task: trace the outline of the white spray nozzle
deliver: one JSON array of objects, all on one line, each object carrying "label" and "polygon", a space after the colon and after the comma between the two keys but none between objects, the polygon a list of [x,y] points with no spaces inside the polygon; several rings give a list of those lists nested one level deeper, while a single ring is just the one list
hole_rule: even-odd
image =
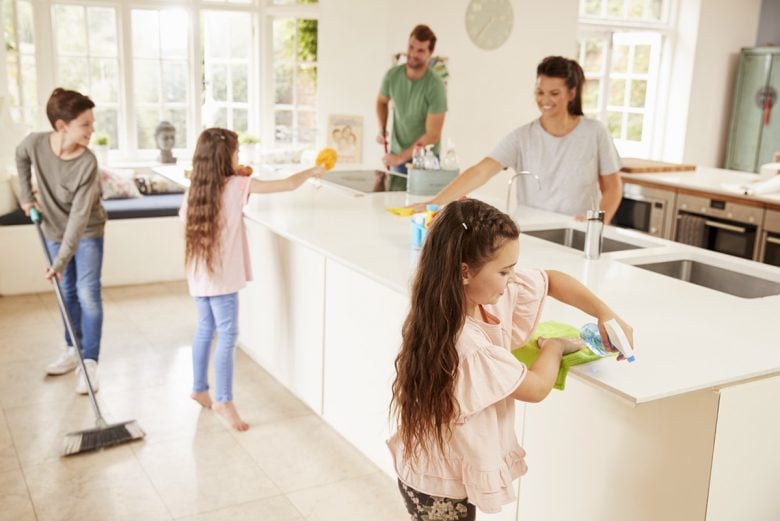
[{"label": "white spray nozzle", "polygon": [[628,362],[633,362],[636,360],[633,348],[629,340],[616,319],[610,319],[604,323],[604,326],[607,331],[611,344],[625,357]]}]

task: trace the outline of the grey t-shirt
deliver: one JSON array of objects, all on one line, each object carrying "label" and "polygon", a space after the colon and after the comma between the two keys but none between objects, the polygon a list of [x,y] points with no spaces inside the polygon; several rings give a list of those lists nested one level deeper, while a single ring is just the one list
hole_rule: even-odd
[{"label": "grey t-shirt", "polygon": [[16,162],[20,185],[20,203],[35,202],[32,190],[32,167],[35,167],[38,192],[38,202],[42,215],[42,228],[47,239],[62,243],[52,266],[56,272],[61,272],[74,255],[81,238],[94,238],[103,236],[106,213],[100,202],[97,162],[92,152],[87,149],[76,158],[65,160],[56,155],[49,144],[50,131],[29,134],[16,148]]},{"label": "grey t-shirt", "polygon": [[598,181],[599,176],[614,174],[621,168],[622,163],[612,140],[605,126],[597,120],[581,117],[577,126],[564,137],[556,137],[544,130],[538,119],[514,130],[502,139],[489,156],[506,168],[512,168],[516,171],[527,170],[539,177],[539,183],[530,176],[522,176],[517,181],[517,202],[528,206],[573,215],[584,215],[589,208],[597,207],[601,198]]}]

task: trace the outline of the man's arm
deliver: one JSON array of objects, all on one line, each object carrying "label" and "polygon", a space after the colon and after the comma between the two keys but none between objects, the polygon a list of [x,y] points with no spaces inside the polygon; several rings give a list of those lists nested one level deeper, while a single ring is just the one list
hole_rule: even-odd
[{"label": "man's arm", "polygon": [[605,223],[609,224],[614,216],[621,202],[623,193],[623,187],[619,172],[603,176],[599,176],[599,185],[602,196],[601,200],[600,207],[605,213]]},{"label": "man's arm", "polygon": [[387,124],[389,112],[389,104],[390,98],[380,93],[377,98],[376,105],[376,110],[379,128],[379,132],[377,136],[377,142],[380,144],[385,144],[387,139]]},{"label": "man's arm", "polygon": [[399,160],[394,164],[402,164],[411,161],[415,145],[420,142],[424,146],[439,143],[446,113],[437,113],[435,114],[428,114],[426,118],[426,129],[424,134],[419,138],[409,147],[398,154],[393,155]]}]

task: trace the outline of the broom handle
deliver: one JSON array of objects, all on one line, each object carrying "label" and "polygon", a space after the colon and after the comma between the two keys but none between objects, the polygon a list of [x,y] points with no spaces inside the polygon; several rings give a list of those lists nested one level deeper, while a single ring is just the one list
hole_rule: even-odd
[{"label": "broom handle", "polygon": [[[97,418],[97,422],[101,425],[105,425],[105,421],[102,415],[94,394],[93,388],[87,372],[81,349],[80,341],[74,332],[71,318],[63,297],[60,284],[56,275],[51,278],[57,298],[60,310],[64,317],[67,330],[75,347],[88,388],[88,394]],[[45,237],[41,228],[41,213],[34,207],[30,209],[30,215],[31,219],[35,225],[50,267],[54,263],[46,243]]]}]

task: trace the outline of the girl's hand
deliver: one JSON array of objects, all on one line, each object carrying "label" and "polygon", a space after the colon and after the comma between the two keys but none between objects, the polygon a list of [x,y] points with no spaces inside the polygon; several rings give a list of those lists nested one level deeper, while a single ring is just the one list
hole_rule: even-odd
[{"label": "girl's hand", "polygon": [[[603,344],[608,351],[615,352],[618,350],[613,348],[610,342],[604,323],[611,319],[615,319],[622,329],[632,346],[634,345],[633,332],[633,328],[616,315],[612,314],[609,314],[598,317],[598,326],[602,341]],[[620,353],[617,358],[619,360],[623,360],[624,356]]]},{"label": "girl's hand", "polygon": [[556,337],[552,338],[538,337],[537,342],[540,349],[555,347],[561,349],[561,355],[564,355],[576,352],[586,347],[583,341],[577,338],[568,338]]}]

